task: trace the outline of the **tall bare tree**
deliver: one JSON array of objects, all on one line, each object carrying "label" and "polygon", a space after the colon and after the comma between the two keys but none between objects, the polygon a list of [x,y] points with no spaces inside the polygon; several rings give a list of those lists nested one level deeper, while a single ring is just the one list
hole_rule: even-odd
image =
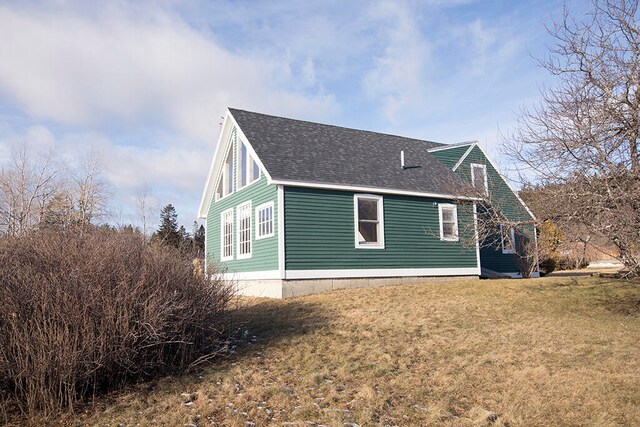
[{"label": "tall bare tree", "polygon": [[521,110],[518,130],[504,138],[505,153],[528,169],[524,172],[544,186],[553,186],[557,191],[550,193],[549,204],[553,206],[552,219],[558,223],[580,223],[589,229],[608,237],[619,250],[621,260],[632,274],[640,274],[640,167],[638,155],[638,142],[640,135],[640,30],[638,18],[638,0],[593,0],[591,10],[583,16],[577,16],[566,6],[561,17],[547,29],[555,41],[548,56],[538,62],[555,77],[555,85],[542,90],[542,100],[539,105]]},{"label": "tall bare tree", "polygon": [[41,221],[47,205],[58,193],[60,189],[60,176],[54,164],[52,151],[35,157],[26,142],[22,142],[11,147],[11,153],[9,161],[0,171],[0,234],[12,236],[21,236]]},{"label": "tall bare tree", "polygon": [[150,219],[155,211],[157,210],[157,203],[153,196],[153,191],[147,182],[136,189],[136,207],[138,215],[142,225],[143,236],[147,237],[149,229]]},{"label": "tall bare tree", "polygon": [[85,225],[89,224],[93,221],[102,219],[106,215],[107,203],[110,191],[109,184],[102,174],[104,167],[103,155],[96,151],[91,151],[85,156],[80,165],[76,170],[71,170],[69,174],[70,180],[70,190],[75,210],[76,222],[80,225]]}]

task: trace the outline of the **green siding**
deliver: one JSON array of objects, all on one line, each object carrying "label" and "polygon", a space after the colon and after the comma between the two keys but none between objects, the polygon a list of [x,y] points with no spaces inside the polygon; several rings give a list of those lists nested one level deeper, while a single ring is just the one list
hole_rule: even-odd
[{"label": "green siding", "polygon": [[431,154],[448,167],[452,169],[462,156],[466,153],[469,148],[471,144],[468,145],[442,150],[431,152]]},{"label": "green siding", "polygon": [[[285,265],[287,270],[394,268],[446,268],[477,267],[476,249],[466,247],[460,242],[447,242],[439,240],[439,216],[437,203],[448,203],[444,200],[390,195],[383,195],[385,243],[385,249],[355,249],[354,193],[316,189],[285,187],[284,193],[285,241]],[[458,208],[458,216],[461,230],[471,230],[463,225],[473,221],[471,210]]]},{"label": "green siding", "polygon": [[[511,221],[528,221],[532,219],[530,215],[497,170],[493,167],[484,154],[476,145],[455,172],[471,183],[471,163],[482,164],[487,166],[487,176],[489,191],[489,196],[493,204],[497,205],[498,209]],[[488,246],[481,248],[481,263],[482,267],[501,272],[517,272],[516,257],[514,254],[503,254],[501,248]],[[456,149],[440,151],[439,153],[444,153],[448,151],[460,151]],[[460,159],[453,161],[454,165]],[[481,215],[481,209],[479,209],[479,215]],[[532,232],[532,226],[528,232]]]},{"label": "green siding", "polygon": [[[241,189],[236,189],[238,172],[237,164],[238,154],[238,144],[234,142],[235,161],[234,170],[234,184],[235,192],[218,201],[212,200],[206,219],[206,255],[208,263],[215,263],[231,272],[265,271],[278,269],[278,216],[277,187],[273,185],[268,185],[266,177],[262,171],[259,180]],[[251,201],[251,210],[252,258],[237,260],[238,247],[237,230],[237,206],[249,200]],[[233,241],[234,256],[232,260],[220,261],[221,241],[221,212],[233,207],[234,224]],[[274,211],[274,236],[256,240],[257,229],[255,209],[258,205],[273,201]],[[237,141],[232,132],[231,141]]]}]

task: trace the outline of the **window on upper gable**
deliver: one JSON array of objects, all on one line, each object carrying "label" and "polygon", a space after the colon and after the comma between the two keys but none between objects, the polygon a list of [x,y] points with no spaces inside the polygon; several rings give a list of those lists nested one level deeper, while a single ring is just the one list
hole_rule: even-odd
[{"label": "window on upper gable", "polygon": [[224,197],[232,193],[233,193],[234,162],[233,144],[232,142],[226,155],[224,163],[223,168],[216,190],[216,200]]},{"label": "window on upper gable", "polygon": [[478,193],[488,197],[488,189],[487,170],[486,165],[482,164],[477,164],[471,163],[471,176],[472,184],[475,189]]},{"label": "window on upper gable", "polygon": [[453,204],[439,204],[440,236],[441,240],[450,241],[459,241],[458,230],[457,206]]},{"label": "window on upper gable", "polygon": [[354,195],[355,225],[355,232],[356,236],[355,247],[358,248],[384,249],[384,240],[383,199],[381,196],[367,195]]},{"label": "window on upper gable", "polygon": [[252,183],[259,179],[260,175],[260,170],[252,156],[250,154],[246,145],[244,143],[240,144],[239,165],[239,170],[240,174],[239,179],[239,188],[242,188]]}]

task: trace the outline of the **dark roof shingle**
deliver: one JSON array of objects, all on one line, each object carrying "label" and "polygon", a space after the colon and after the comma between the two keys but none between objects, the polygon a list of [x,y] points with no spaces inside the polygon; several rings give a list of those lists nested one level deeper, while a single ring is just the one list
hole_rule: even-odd
[{"label": "dark roof shingle", "polygon": [[[446,145],[434,142],[279,117],[230,108],[229,110],[270,175],[275,180],[363,187],[423,193],[452,194],[452,182],[463,187],[467,185],[450,170],[426,150]],[[405,154],[405,169],[401,169],[400,154],[403,150]]]}]

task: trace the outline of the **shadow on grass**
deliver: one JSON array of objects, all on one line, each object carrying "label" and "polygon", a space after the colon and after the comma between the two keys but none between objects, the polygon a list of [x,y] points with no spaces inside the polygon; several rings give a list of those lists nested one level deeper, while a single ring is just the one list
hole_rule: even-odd
[{"label": "shadow on grass", "polygon": [[607,286],[602,286],[602,294],[597,300],[598,305],[613,313],[625,316],[629,316],[640,317],[640,283],[637,281],[630,281],[618,280],[614,289]]},{"label": "shadow on grass", "polygon": [[[296,300],[259,300],[247,298],[242,298],[238,307],[232,312],[232,320],[234,327],[242,329],[243,341],[266,345],[282,340],[287,340],[297,336],[308,334],[318,329],[329,326],[332,322],[332,313],[320,304]],[[237,356],[241,357],[244,349],[238,349]]]}]

